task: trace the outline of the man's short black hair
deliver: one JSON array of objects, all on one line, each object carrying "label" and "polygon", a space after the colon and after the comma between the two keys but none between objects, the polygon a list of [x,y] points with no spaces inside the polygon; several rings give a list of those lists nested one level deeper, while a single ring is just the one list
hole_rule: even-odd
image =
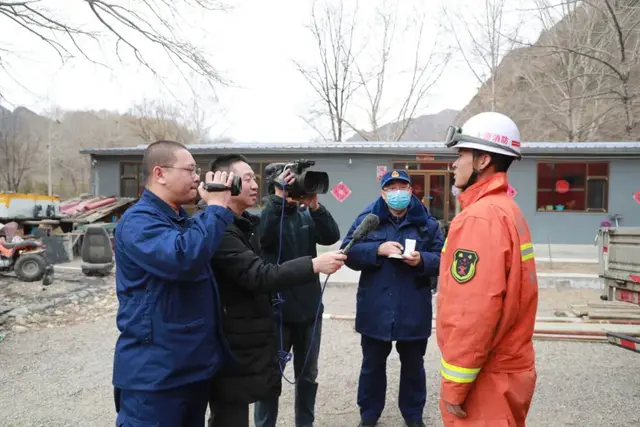
[{"label": "man's short black hair", "polygon": [[480,154],[485,154],[489,155],[491,159],[490,164],[494,166],[495,172],[507,172],[510,166],[515,158],[514,157],[500,154],[486,151],[482,150],[472,149],[472,154],[474,158]]},{"label": "man's short black hair", "polygon": [[172,166],[176,160],[176,152],[183,149],[188,150],[185,146],[179,142],[167,140],[159,140],[147,146],[144,153],[142,163],[145,179],[147,180],[151,177],[154,167],[159,166]]},{"label": "man's short black hair", "polygon": [[489,153],[491,156],[492,160],[491,164],[493,164],[496,172],[507,172],[510,166],[515,158],[511,156],[502,155],[502,154]]},{"label": "man's short black hair", "polygon": [[229,171],[229,170],[233,164],[239,162],[243,162],[248,163],[248,161],[243,155],[239,154],[226,154],[228,155],[223,155],[216,158],[211,164],[211,172],[225,171]]}]

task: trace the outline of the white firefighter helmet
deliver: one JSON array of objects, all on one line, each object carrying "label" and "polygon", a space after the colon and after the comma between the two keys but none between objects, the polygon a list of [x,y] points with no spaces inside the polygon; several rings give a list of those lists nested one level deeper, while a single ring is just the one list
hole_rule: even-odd
[{"label": "white firefighter helmet", "polygon": [[456,127],[450,126],[447,131],[445,143],[447,147],[466,148],[505,155],[505,156],[516,157],[519,161],[522,157],[521,150],[520,133],[517,126],[512,119],[503,114],[495,112],[483,112],[472,117],[465,122],[462,127]]}]

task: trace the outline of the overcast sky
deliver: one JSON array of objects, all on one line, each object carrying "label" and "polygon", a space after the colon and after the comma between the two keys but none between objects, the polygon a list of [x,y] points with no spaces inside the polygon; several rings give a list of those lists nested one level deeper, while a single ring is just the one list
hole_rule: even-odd
[{"label": "overcast sky", "polygon": [[[190,11],[186,18],[189,24],[182,27],[187,37],[209,53],[215,66],[234,83],[232,87],[218,89],[219,101],[218,107],[209,101],[213,98],[205,85],[198,84],[199,99],[207,108],[209,123],[213,125],[212,137],[222,134],[243,141],[301,141],[317,138],[317,133],[301,120],[316,100],[308,84],[296,69],[293,60],[312,66],[317,60],[317,52],[309,32],[304,26],[310,21],[311,0],[233,0],[233,10],[205,14],[200,11]],[[2,47],[19,55],[1,56],[9,66],[12,80],[5,74],[0,74],[0,89],[5,97],[3,105],[12,109],[21,104],[40,113],[55,104],[65,109],[105,109],[123,112],[145,98],[173,102],[173,94],[187,104],[192,96],[169,61],[156,50],[146,50],[163,75],[163,80],[156,78],[129,58],[128,64],[122,65],[113,57],[113,44],[105,42],[102,53],[94,47],[90,48],[96,58],[110,65],[110,69],[93,65],[79,57],[62,65],[54,53],[38,40],[9,27],[5,18],[0,18],[2,30]],[[475,94],[479,85],[459,56],[450,64],[418,114],[434,113],[446,108],[462,109]],[[399,101],[405,98],[407,78],[400,72],[408,70],[415,53],[416,33],[412,30],[405,34],[398,29],[384,105],[387,119],[393,119]],[[399,21],[416,15],[416,7],[426,14],[428,23],[422,38],[424,58],[437,38],[443,46],[454,42],[446,32],[437,32],[442,5],[441,0],[402,0]],[[381,32],[374,27],[373,14],[379,0],[360,0],[358,11],[359,40],[364,41],[360,60],[363,68],[369,67]],[[366,128],[365,99],[360,97],[350,107],[351,120],[359,127]],[[79,22],[89,22],[90,15],[74,1],[75,8],[58,10],[58,15]],[[446,0],[447,5],[480,12],[482,0]],[[344,0],[346,9],[353,10],[356,0]],[[529,26],[530,36],[535,38],[534,26]]]}]

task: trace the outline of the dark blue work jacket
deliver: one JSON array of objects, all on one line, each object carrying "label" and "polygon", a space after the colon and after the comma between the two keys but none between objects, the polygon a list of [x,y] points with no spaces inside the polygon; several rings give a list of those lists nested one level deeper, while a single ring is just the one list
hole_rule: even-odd
[{"label": "dark blue work jacket", "polygon": [[[358,217],[349,230],[342,244],[343,249],[350,241],[353,232],[367,214],[372,213],[378,216],[380,220],[379,226],[361,241],[353,245],[347,255],[346,266],[361,272],[357,296],[356,330],[363,335],[386,341],[427,339],[431,334],[432,324],[431,278],[438,275],[443,238],[437,221],[414,195],[403,218],[396,218],[391,214],[382,196],[365,209]],[[420,252],[422,262],[413,268],[401,260],[377,256],[378,246],[387,241],[396,241],[405,247],[405,239],[416,239],[416,251]]]},{"label": "dark blue work jacket", "polygon": [[230,210],[217,206],[208,206],[203,214],[193,218],[182,208],[177,212],[151,192],[145,189],[139,201],[124,213],[115,230],[116,287],[119,304],[116,321],[120,334],[115,347],[113,385],[122,389],[155,391],[167,389],[195,382],[211,379],[224,360],[225,344],[220,327],[220,312],[217,285],[210,266],[210,261],[228,225],[234,218]]}]

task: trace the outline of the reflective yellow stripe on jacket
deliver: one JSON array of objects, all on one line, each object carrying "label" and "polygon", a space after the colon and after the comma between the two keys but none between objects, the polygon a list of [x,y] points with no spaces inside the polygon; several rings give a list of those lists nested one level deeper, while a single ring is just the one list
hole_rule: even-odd
[{"label": "reflective yellow stripe on jacket", "polygon": [[460,383],[470,383],[474,381],[477,377],[478,373],[480,372],[480,368],[465,368],[456,366],[448,363],[441,357],[441,374],[444,378],[453,382]]},{"label": "reflective yellow stripe on jacket", "polygon": [[446,251],[447,239],[448,238],[445,238],[441,252],[442,253],[444,253]]},{"label": "reflective yellow stripe on jacket", "polygon": [[529,243],[522,244],[520,245],[521,255],[521,259],[523,262],[534,258],[533,245],[530,241]]}]

